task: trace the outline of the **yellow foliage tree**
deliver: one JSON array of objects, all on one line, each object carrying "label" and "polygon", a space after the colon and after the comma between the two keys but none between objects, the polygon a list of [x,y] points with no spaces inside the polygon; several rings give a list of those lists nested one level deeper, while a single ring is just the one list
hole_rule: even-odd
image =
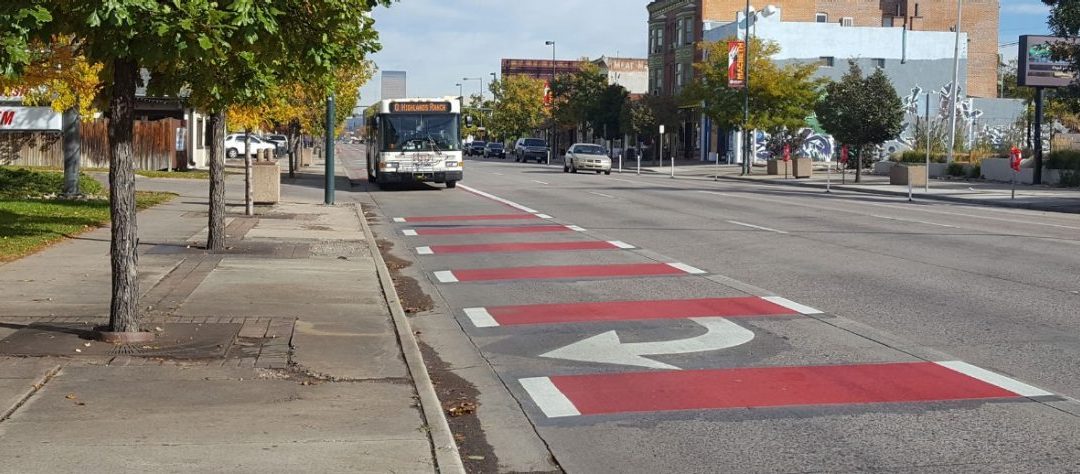
[{"label": "yellow foliage tree", "polygon": [[36,42],[32,45],[33,59],[22,74],[17,78],[0,77],[0,94],[7,96],[20,96],[25,104],[35,106],[48,106],[60,113],[74,107],[82,121],[92,120],[97,110],[95,104],[103,84],[100,77],[103,68],[102,64],[89,62],[80,52],[80,44],[70,36],[60,36],[47,43]]}]

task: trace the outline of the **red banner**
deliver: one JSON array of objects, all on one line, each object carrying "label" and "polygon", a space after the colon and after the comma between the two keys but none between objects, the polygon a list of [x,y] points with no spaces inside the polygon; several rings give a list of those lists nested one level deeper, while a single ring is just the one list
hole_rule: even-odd
[{"label": "red banner", "polygon": [[728,41],[728,86],[732,88],[741,88],[745,86],[745,69],[746,53],[745,42],[741,41]]},{"label": "red banner", "polygon": [[1010,165],[1013,170],[1017,172],[1021,171],[1022,157],[1022,151],[1015,146],[1011,148],[1010,154],[1011,156]]}]

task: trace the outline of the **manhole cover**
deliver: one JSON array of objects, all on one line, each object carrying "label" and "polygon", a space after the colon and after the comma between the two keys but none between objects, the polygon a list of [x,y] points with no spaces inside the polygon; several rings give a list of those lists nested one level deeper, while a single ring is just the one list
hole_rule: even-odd
[{"label": "manhole cover", "polygon": [[190,359],[223,358],[238,334],[242,324],[222,323],[166,323],[149,326],[162,329],[154,342],[136,345],[112,345],[92,340],[94,324],[71,324],[33,323],[0,340],[0,355],[25,356],[112,356],[123,355],[143,357]]}]

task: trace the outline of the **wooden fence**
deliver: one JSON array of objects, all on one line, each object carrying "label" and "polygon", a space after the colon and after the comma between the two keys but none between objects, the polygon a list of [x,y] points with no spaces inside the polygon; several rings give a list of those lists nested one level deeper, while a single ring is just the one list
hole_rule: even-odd
[{"label": "wooden fence", "polygon": [[[182,122],[173,118],[150,122],[138,121],[134,124],[134,168],[145,170],[174,169],[186,166],[186,158],[176,151],[176,131]],[[0,132],[0,165],[44,166],[58,168],[63,168],[63,154],[62,137],[59,132]],[[102,119],[81,124],[81,166],[89,168],[108,168],[109,162],[108,120]]]}]

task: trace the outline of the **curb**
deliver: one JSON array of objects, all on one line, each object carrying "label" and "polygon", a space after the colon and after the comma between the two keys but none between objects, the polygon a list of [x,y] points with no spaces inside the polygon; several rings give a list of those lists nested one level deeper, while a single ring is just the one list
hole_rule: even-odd
[{"label": "curb", "polygon": [[[981,202],[970,199],[951,196],[916,194],[915,199],[933,200],[978,206],[1022,209],[1046,212],[1056,212],[1072,214],[1078,214],[1080,211],[1050,208],[1033,204],[992,201],[988,202]],[[735,181],[770,185],[802,187],[807,188],[826,189],[827,185],[816,183],[792,181],[793,182],[780,182],[772,180],[763,180],[738,176],[719,176],[720,179]],[[896,191],[856,188],[841,184],[833,184],[831,188],[844,191],[889,196],[907,197],[908,193]]]},{"label": "curb", "polygon": [[417,341],[394,288],[390,272],[378,248],[374,235],[369,226],[360,204],[355,204],[355,209],[375,260],[381,287],[391,313],[405,360],[419,397],[422,410],[427,423],[434,450],[437,471],[441,473],[466,473],[455,441],[427,370]]}]

